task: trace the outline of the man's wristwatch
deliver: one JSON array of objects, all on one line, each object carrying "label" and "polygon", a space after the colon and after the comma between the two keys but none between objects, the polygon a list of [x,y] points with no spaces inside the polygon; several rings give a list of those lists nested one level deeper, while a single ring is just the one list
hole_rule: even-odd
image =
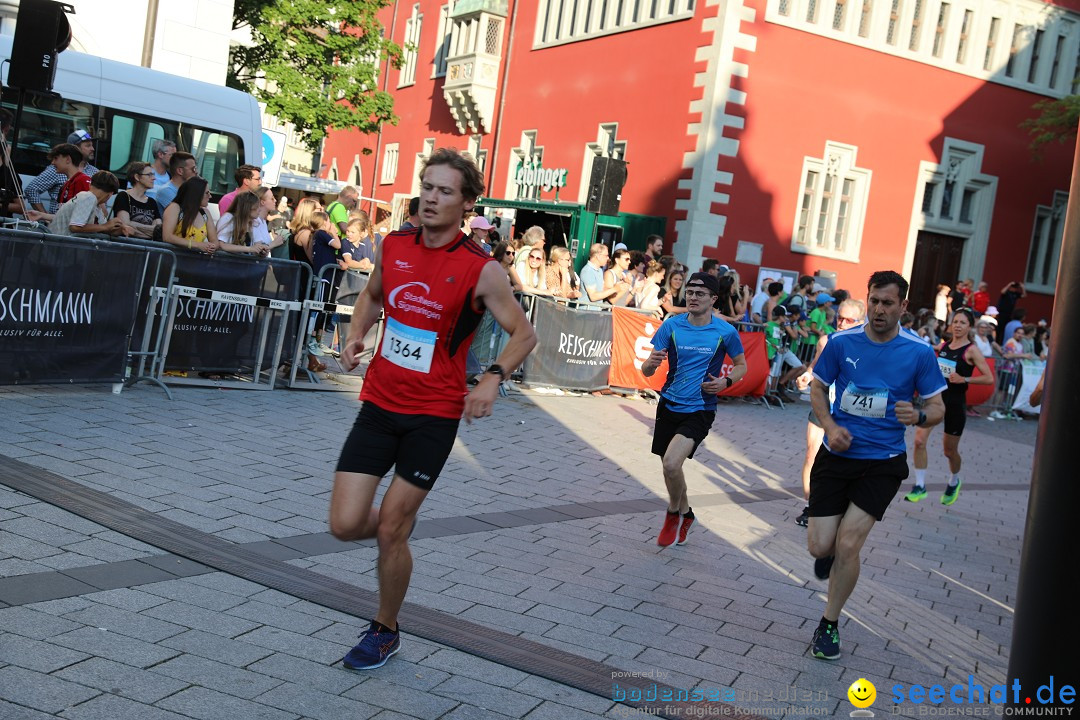
[{"label": "man's wristwatch", "polygon": [[728,376],[726,377],[725,378],[726,382],[726,386],[728,389],[732,387],[733,383],[732,377]]},{"label": "man's wristwatch", "polygon": [[499,376],[501,381],[505,381],[507,378],[507,372],[503,369],[501,365],[497,364],[491,364],[487,369],[484,374],[494,374]]},{"label": "man's wristwatch", "polygon": [[915,424],[916,426],[921,427],[923,426],[927,419],[927,417],[924,411],[920,410],[917,421]]}]

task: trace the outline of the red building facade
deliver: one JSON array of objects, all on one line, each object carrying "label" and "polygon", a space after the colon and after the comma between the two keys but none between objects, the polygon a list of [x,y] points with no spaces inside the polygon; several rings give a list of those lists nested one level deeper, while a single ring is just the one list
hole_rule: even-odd
[{"label": "red building facade", "polygon": [[[417,163],[436,146],[452,146],[472,153],[483,167],[491,198],[585,202],[593,157],[616,157],[629,163],[620,211],[666,217],[668,251],[693,268],[709,256],[733,266],[752,284],[763,267],[822,276],[857,292],[873,269],[899,269],[913,280],[913,304],[926,305],[935,283],[965,278],[988,281],[993,297],[1010,280],[1026,281],[1030,295],[1021,304],[1037,317],[1050,316],[1073,148],[1052,146],[1033,160],[1027,133],[1018,127],[1038,100],[1074,94],[1080,65],[1080,0],[704,0],[455,0],[397,1],[382,18],[396,42],[415,45],[403,69],[384,71],[380,81],[394,94],[399,123],[374,136],[332,131],[323,152],[327,175],[358,184],[365,195],[400,204],[417,191]],[[522,168],[547,168],[551,189],[516,183]]]}]

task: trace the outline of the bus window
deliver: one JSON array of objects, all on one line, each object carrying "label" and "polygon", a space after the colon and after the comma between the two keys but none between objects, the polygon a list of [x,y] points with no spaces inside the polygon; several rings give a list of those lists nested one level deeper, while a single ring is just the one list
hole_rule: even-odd
[{"label": "bus window", "polygon": [[111,111],[111,148],[109,169],[118,174],[124,172],[128,163],[135,160],[150,162],[154,159],[151,152],[154,140],[166,139],[176,143],[177,150],[191,153],[196,159],[196,166],[201,177],[208,181],[210,190],[214,197],[219,197],[230,191],[234,184],[234,172],[241,163],[241,142],[237,136],[187,124]]},{"label": "bus window", "polygon": [[[46,156],[53,146],[66,142],[69,135],[76,130],[88,130],[93,134],[95,109],[92,104],[65,100],[60,97],[27,92],[20,123],[17,145],[12,152],[13,162],[18,173],[32,177],[41,173],[49,163]],[[4,88],[1,105],[15,117],[19,91]],[[91,163],[97,166],[97,159]]]},{"label": "bus window", "polygon": [[241,161],[240,142],[238,136],[181,124],[181,136],[184,140],[185,149],[196,157],[200,175],[208,181],[211,192],[215,197],[230,192],[235,184],[234,174]]},{"label": "bus window", "polygon": [[127,167],[132,161],[153,161],[151,149],[155,140],[176,138],[177,133],[175,124],[170,124],[168,131],[160,122],[114,114],[111,124],[110,147],[109,159],[105,167],[122,179],[126,177]]}]

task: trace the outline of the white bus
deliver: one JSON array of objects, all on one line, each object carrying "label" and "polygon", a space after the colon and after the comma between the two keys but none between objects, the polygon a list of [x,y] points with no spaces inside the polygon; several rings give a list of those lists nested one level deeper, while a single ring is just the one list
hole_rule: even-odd
[{"label": "white bus", "polygon": [[[126,166],[133,160],[152,161],[151,144],[159,138],[175,142],[178,149],[195,155],[200,174],[209,181],[215,201],[233,188],[235,167],[246,162],[262,165],[262,134],[259,108],[253,96],[238,90],[67,50],[59,54],[53,94],[26,92],[16,147],[12,148],[13,163],[24,180],[35,177],[47,166],[47,152],[75,130],[87,130],[95,137],[95,166],[115,173],[123,180]],[[0,78],[4,83],[2,106],[15,116],[19,91],[7,87],[7,69],[10,63],[12,36],[0,36]]]}]

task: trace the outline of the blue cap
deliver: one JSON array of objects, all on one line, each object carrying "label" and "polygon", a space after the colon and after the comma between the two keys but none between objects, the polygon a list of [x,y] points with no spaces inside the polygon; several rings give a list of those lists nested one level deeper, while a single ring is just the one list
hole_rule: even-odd
[{"label": "blue cap", "polygon": [[834,302],[835,298],[823,292],[819,292],[816,297],[817,304],[824,304],[830,302]]}]

